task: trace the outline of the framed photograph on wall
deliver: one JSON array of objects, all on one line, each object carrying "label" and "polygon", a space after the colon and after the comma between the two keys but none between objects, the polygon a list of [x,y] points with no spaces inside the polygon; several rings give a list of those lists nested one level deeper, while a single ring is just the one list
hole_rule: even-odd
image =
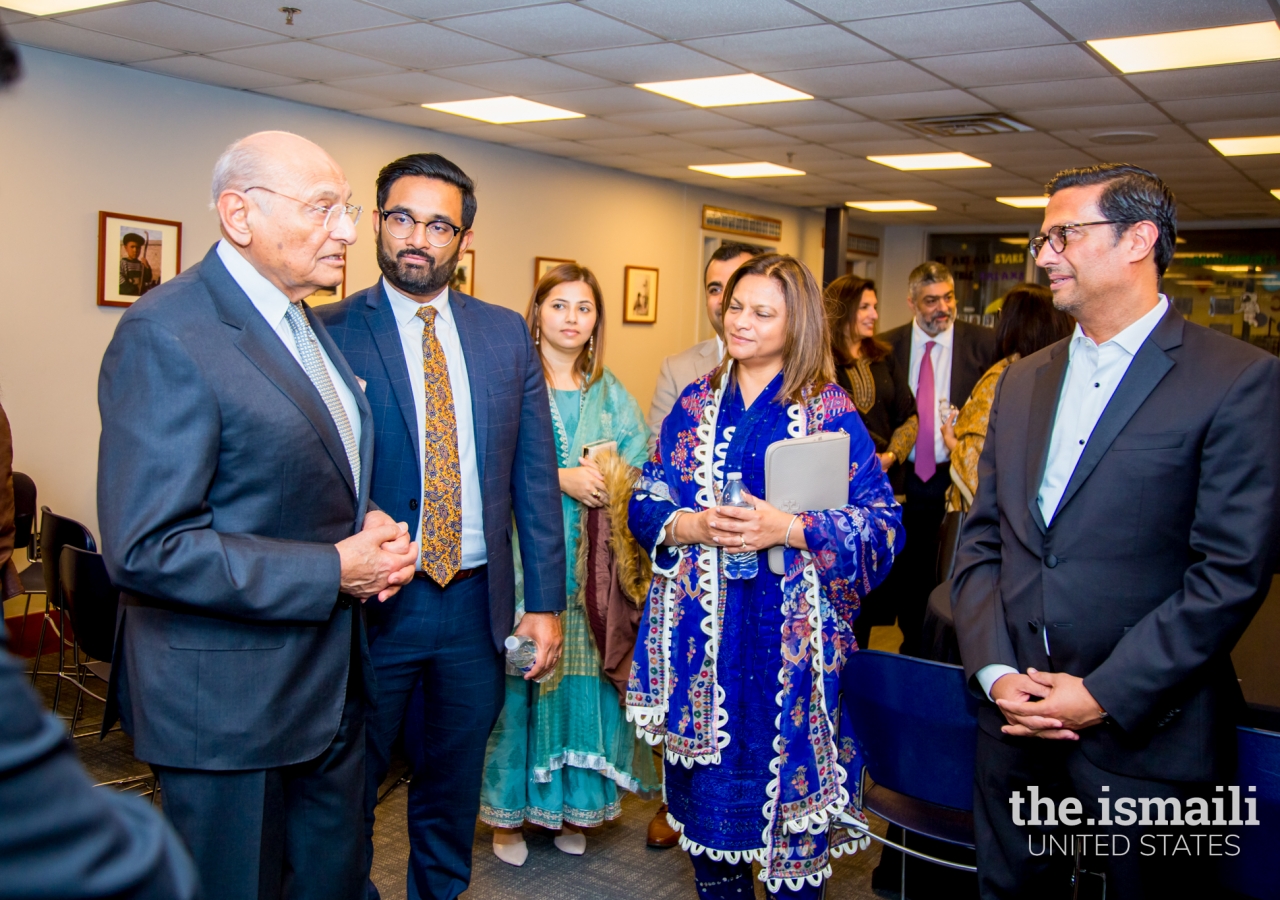
[{"label": "framed photograph on wall", "polygon": [[623,319],[625,323],[656,324],[659,270],[655,268],[632,266],[626,266],[624,276],[624,302]]},{"label": "framed photograph on wall", "polygon": [[175,277],[180,270],[180,251],[182,226],[180,222],[101,211],[99,215],[98,279],[97,304],[103,306],[128,307],[151,289]]},{"label": "framed photograph on wall", "polygon": [[475,251],[469,248],[458,260],[450,285],[451,289],[471,296],[475,296]]},{"label": "framed photograph on wall", "polygon": [[545,274],[555,267],[564,264],[575,264],[577,260],[555,258],[539,257],[535,257],[535,262],[534,283],[535,287]]}]

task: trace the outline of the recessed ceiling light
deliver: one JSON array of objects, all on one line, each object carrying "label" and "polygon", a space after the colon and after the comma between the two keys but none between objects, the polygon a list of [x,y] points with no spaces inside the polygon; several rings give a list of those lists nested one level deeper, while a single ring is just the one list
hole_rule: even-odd
[{"label": "recessed ceiling light", "polygon": [[687,168],[691,170],[728,178],[753,178],[766,177],[797,176],[806,175],[804,171],[767,162],[746,162],[748,163],[703,165],[691,165]]},{"label": "recessed ceiling light", "polygon": [[423,108],[479,120],[493,124],[505,124],[583,118],[583,114],[574,112],[513,96],[450,102],[421,104]]},{"label": "recessed ceiling light", "polygon": [[1003,204],[1022,209],[1037,208],[1042,208],[1046,207],[1049,200],[1047,196],[1004,196],[996,197],[997,201]]},{"label": "recessed ceiling light", "polygon": [[1280,58],[1280,28],[1274,20],[1260,23],[1088,41],[1089,45],[1124,74],[1143,72],[1229,64]]},{"label": "recessed ceiling light", "polygon": [[1276,189],[1271,191],[1271,193],[1276,199],[1280,200],[1280,189]]},{"label": "recessed ceiling light", "polygon": [[806,100],[813,99],[812,95],[807,94],[754,74],[735,75],[635,84],[636,87],[676,99],[700,107],[712,107]]},{"label": "recessed ceiling light", "polygon": [[4,0],[2,7],[35,16],[45,16],[112,5],[123,1],[121,0]]},{"label": "recessed ceiling light", "polygon": [[1158,140],[1158,135],[1149,132],[1135,131],[1111,131],[1092,135],[1089,140],[1094,143],[1109,145],[1128,145],[1150,143]]},{"label": "recessed ceiling light", "polygon": [[931,205],[912,200],[888,200],[886,201],[849,201],[845,204],[850,207],[870,212],[900,212],[923,211],[933,211],[937,208]]},{"label": "recessed ceiling light", "polygon": [[1211,139],[1208,142],[1224,156],[1242,156],[1280,153],[1280,135],[1267,136]]},{"label": "recessed ceiling light", "polygon": [[990,168],[991,164],[963,153],[949,152],[940,153],[883,155],[865,157],[870,161],[904,171],[976,168]]}]

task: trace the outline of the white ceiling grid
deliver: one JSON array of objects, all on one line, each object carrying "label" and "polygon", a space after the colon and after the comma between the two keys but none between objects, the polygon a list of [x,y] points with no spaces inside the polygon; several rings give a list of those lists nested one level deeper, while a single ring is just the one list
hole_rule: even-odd
[{"label": "white ceiling grid", "polygon": [[[996,203],[995,195],[1037,193],[1058,168],[1120,159],[1152,167],[1179,193],[1183,219],[1275,217],[1280,211],[1269,191],[1280,185],[1280,156],[1222,158],[1206,144],[1208,138],[1280,133],[1280,61],[1123,76],[1082,42],[1091,39],[1258,22],[1278,17],[1280,0],[572,0],[290,0],[301,10],[290,27],[272,0],[135,0],[121,5],[36,19],[3,9],[0,18],[19,43],[589,162],[803,207],[833,206],[849,200],[914,199],[938,206],[938,212],[886,215],[884,221],[991,223],[1025,221],[1028,214]],[[812,101],[700,109],[631,87],[637,82],[734,74],[751,71],[814,95]],[[585,119],[497,126],[422,109],[419,104],[513,94],[582,113]],[[948,139],[922,137],[899,122],[908,117],[1006,112],[1038,130],[1031,133]],[[905,173],[869,163],[868,154],[965,151],[992,163],[991,169]],[[687,165],[757,160],[801,168],[806,176],[733,182],[688,170]],[[1140,130],[1157,136],[1152,143],[1111,147],[1091,140],[1101,131]]]}]

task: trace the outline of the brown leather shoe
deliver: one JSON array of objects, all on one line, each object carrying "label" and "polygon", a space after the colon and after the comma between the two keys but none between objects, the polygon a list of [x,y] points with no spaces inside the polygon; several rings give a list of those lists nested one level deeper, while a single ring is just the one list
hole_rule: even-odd
[{"label": "brown leather shoe", "polygon": [[649,824],[647,834],[647,846],[661,849],[675,847],[679,842],[679,832],[672,828],[667,820],[668,805],[663,802],[659,807],[654,817]]}]

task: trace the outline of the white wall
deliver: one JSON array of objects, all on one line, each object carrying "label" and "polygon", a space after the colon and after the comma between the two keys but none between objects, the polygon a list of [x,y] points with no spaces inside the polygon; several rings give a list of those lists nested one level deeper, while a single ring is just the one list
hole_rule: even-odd
[{"label": "white wall", "polygon": [[[289,129],[319,142],[343,165],[358,202],[371,209],[376,172],[383,164],[406,153],[431,149],[452,158],[478,182],[476,282],[479,297],[523,311],[531,289],[534,256],[571,257],[595,269],[605,291],[609,321],[609,365],[646,408],[661,358],[693,342],[702,308],[700,295],[701,205],[709,202],[783,219],[782,250],[799,255],[820,272],[819,214],[447,135],[23,47],[25,79],[0,97],[0,399],[13,425],[16,467],[36,479],[40,501],[97,529],[95,494],[98,422],[96,383],[100,360],[122,310],[96,307],[98,210],[182,221],[184,267],[197,262],[218,237],[216,218],[208,208],[209,175],[216,156],[234,139],[260,129]],[[656,266],[661,270],[657,325],[620,324],[623,268],[626,264]],[[348,291],[372,284],[378,275],[368,224],[361,221],[362,237],[349,256]]]}]

